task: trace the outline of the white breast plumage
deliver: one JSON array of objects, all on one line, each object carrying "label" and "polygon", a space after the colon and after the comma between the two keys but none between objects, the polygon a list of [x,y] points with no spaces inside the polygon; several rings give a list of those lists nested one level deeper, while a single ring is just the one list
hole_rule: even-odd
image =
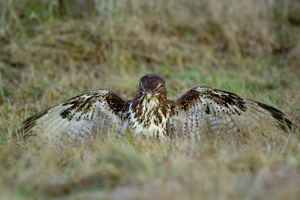
[{"label": "white breast plumage", "polygon": [[153,101],[148,103],[144,102],[143,101],[142,106],[138,107],[140,108],[139,112],[134,112],[132,108],[132,104],[130,105],[129,110],[129,128],[132,133],[137,135],[141,134],[146,136],[147,137],[155,137],[164,138],[166,135],[167,120],[168,116],[164,116],[158,107],[158,101],[154,100]]}]

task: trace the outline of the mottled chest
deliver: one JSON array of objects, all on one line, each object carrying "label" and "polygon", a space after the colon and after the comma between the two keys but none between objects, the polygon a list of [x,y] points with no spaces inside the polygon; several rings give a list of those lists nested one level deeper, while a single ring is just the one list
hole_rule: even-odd
[{"label": "mottled chest", "polygon": [[129,127],[134,134],[140,134],[145,135],[151,137],[158,137],[162,138],[166,136],[168,134],[167,131],[167,125],[169,117],[170,109],[168,109],[168,105],[163,105],[157,104],[157,106],[153,106],[144,104],[131,104],[129,110],[130,117],[129,118]]}]

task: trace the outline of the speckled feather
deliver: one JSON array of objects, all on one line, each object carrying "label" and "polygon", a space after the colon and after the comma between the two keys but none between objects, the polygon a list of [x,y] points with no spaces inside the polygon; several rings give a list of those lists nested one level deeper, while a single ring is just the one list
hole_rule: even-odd
[{"label": "speckled feather", "polygon": [[192,140],[199,140],[203,134],[238,134],[248,132],[257,132],[257,130],[261,130],[266,131],[266,129],[276,126],[276,129],[282,129],[289,132],[292,128],[292,122],[285,117],[284,113],[274,108],[261,103],[239,97],[238,95],[232,93],[203,86],[199,86],[190,90],[175,101],[176,107],[176,114],[170,118],[170,131],[176,136],[183,136],[188,137]]},{"label": "speckled feather", "polygon": [[80,141],[89,140],[99,133],[118,132],[124,132],[127,126],[127,120],[128,106],[129,102],[123,99],[113,92],[107,89],[99,89],[85,94],[74,97],[66,102],[62,104],[45,110],[32,116],[23,122],[21,127],[17,132],[17,137],[21,140],[27,140],[31,136],[36,136],[39,138],[46,138],[51,140],[58,139],[70,143]]},{"label": "speckled feather", "polygon": [[168,136],[189,138],[192,140],[199,140],[203,134],[236,134],[247,131],[254,131],[258,128],[273,127],[289,132],[292,128],[292,122],[286,118],[282,112],[270,106],[254,101],[242,98],[237,95],[232,93],[203,86],[199,86],[192,89],[174,101],[168,100],[165,82],[159,75],[149,74],[142,77],[134,97],[132,100],[126,100],[121,97],[109,89],[101,89],[77,96],[60,105],[45,110],[32,116],[23,122],[21,127],[17,132],[18,139],[26,140],[31,136],[38,136],[38,138],[58,139],[68,142],[89,140],[98,134],[106,134],[112,132],[123,133],[126,129],[136,135],[140,135],[163,138]]}]

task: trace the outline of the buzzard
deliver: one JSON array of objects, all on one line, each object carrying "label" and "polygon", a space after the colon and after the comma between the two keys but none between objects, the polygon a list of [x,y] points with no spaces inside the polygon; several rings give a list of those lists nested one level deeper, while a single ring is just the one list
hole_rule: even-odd
[{"label": "buzzard", "polygon": [[111,132],[122,133],[129,131],[135,135],[143,135],[147,137],[156,137],[160,138],[171,137],[179,137],[183,136],[195,140],[200,139],[203,134],[238,134],[245,131],[249,131],[256,132],[266,127],[276,127],[276,130],[284,130],[288,132],[292,129],[292,122],[286,118],[282,112],[270,106],[251,100],[242,98],[236,94],[204,86],[198,86],[191,89],[174,101],[167,99],[167,93],[165,81],[161,76],[153,74],[147,74],[141,78],[133,99],[127,101],[114,92],[108,89],[99,89],[74,97],[59,105],[49,108],[34,115],[22,122],[21,127],[17,132],[17,137],[22,140],[26,140],[31,136],[37,136],[40,138],[57,139],[68,142],[90,140],[98,134],[106,134]]}]

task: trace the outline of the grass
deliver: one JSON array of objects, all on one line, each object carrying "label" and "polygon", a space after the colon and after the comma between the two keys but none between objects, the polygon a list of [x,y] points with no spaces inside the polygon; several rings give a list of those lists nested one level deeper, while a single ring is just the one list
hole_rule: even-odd
[{"label": "grass", "polygon": [[217,1],[153,1],[148,3],[143,1],[129,1],[101,3],[95,1],[96,6],[77,5],[78,1],[58,1],[65,4],[59,6],[51,1],[0,1],[0,193],[0,199],[186,199],[298,199],[300,179],[300,151],[299,134],[262,136],[254,133],[254,137],[245,143],[234,137],[229,140],[219,137],[205,139],[198,144],[172,139],[160,142],[150,139],[134,138],[130,134],[120,137],[113,134],[108,137],[100,137],[90,146],[47,148],[30,144],[16,145],[10,137],[22,120],[43,109],[60,103],[76,95],[98,88],[109,88],[128,99],[133,97],[139,78],[146,73],[160,73],[166,80],[170,98],[174,99],[192,87],[199,85],[206,85],[233,92],[247,98],[253,99],[276,107],[285,112],[289,119],[300,125],[300,68],[299,51],[300,53],[299,5],[298,1],[242,1],[234,0],[229,3]]}]

